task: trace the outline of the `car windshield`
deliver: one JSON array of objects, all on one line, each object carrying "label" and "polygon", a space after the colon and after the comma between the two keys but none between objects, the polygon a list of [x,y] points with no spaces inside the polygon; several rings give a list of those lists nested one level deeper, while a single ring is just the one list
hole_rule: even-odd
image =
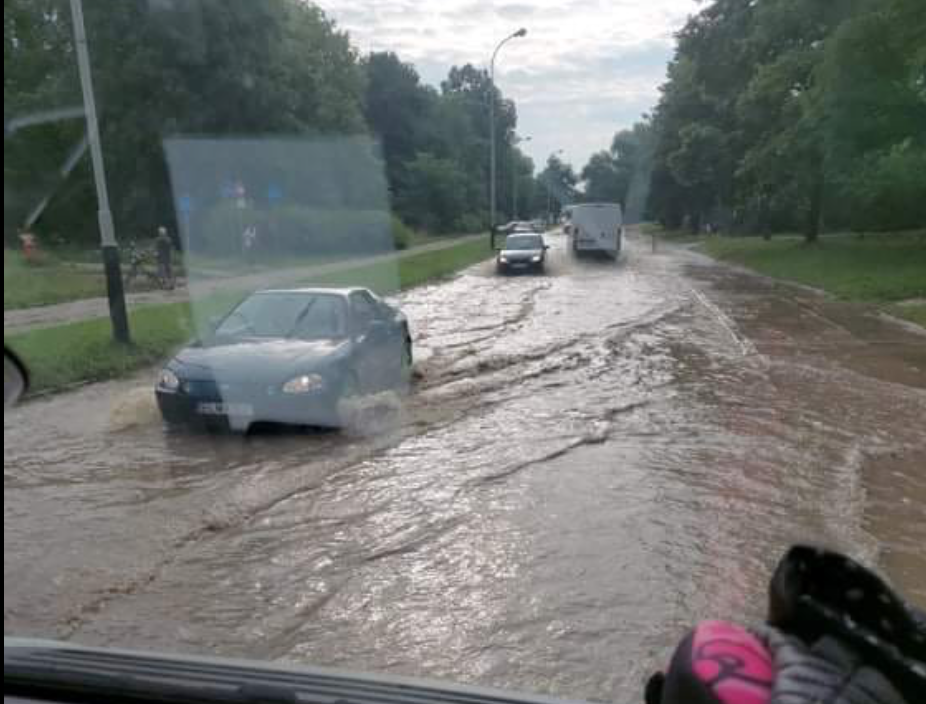
[{"label": "car windshield", "polygon": [[535,235],[513,235],[506,238],[504,249],[512,251],[538,250],[543,248],[543,239]]},{"label": "car windshield", "polygon": [[216,330],[216,338],[264,338],[333,339],[345,337],[347,329],[347,302],[339,296],[278,293],[263,293],[248,298],[229,315]]},{"label": "car windshield", "polygon": [[[666,667],[680,641],[704,618],[719,618],[768,635],[769,585],[779,558],[795,543],[819,544],[861,560],[917,606],[926,602],[926,1],[907,0],[4,0],[4,341],[28,375],[24,398],[4,413],[4,633],[9,638],[247,660],[536,692],[572,702],[644,702],[643,676]],[[704,671],[740,684],[737,655],[711,654],[714,639],[699,650]],[[370,689],[342,692],[339,673],[307,698],[370,704]],[[855,623],[856,587],[838,584],[813,593],[847,596],[831,623]],[[290,693],[232,687],[227,696],[286,701]],[[153,683],[128,668],[112,681],[92,672],[88,683]],[[48,683],[87,663],[74,656]],[[63,698],[110,701],[79,692]]]}]

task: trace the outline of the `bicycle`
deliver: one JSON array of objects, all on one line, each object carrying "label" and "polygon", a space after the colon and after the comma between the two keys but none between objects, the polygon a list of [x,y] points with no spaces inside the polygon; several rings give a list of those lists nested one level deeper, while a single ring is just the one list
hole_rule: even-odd
[{"label": "bicycle", "polygon": [[173,291],[176,285],[174,277],[165,275],[160,271],[152,252],[139,249],[131,244],[126,253],[126,260],[128,264],[128,269],[124,276],[124,284],[127,289],[131,289],[138,280],[146,281],[149,288],[165,291]]}]

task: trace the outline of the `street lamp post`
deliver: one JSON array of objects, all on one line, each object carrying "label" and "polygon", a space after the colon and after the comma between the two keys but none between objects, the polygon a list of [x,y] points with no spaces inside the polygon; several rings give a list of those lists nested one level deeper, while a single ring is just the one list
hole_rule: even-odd
[{"label": "street lamp post", "polygon": [[120,258],[109,200],[99,131],[88,46],[82,4],[82,0],[70,0],[79,73],[87,125],[87,138],[90,150],[98,203],[98,217],[101,239],[101,248],[105,271],[110,314],[114,338],[117,342],[128,344],[131,340],[121,269]]},{"label": "street lamp post", "polygon": [[522,28],[501,41],[494,50],[490,63],[490,83],[491,91],[489,97],[489,120],[490,142],[490,227],[493,232],[496,225],[497,215],[497,156],[495,112],[495,65],[496,59],[502,47],[511,40],[527,36],[527,29]]}]

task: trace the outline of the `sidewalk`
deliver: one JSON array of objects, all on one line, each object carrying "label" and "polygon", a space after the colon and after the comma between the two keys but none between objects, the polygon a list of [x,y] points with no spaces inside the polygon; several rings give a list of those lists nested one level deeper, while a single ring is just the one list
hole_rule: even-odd
[{"label": "sidewalk", "polygon": [[[423,245],[400,252],[335,262],[323,265],[266,271],[224,278],[205,278],[196,281],[191,288],[179,288],[173,291],[157,291],[127,294],[127,303],[130,310],[156,305],[185,302],[192,297],[198,298],[228,291],[252,291],[264,288],[303,284],[312,277],[335,274],[359,267],[391,260],[398,262],[422,253],[437,251],[451,248],[465,242],[487,237],[484,235],[473,235]],[[107,298],[93,298],[74,301],[56,305],[4,312],[4,335],[19,333],[97,318],[105,318],[109,315]]]}]

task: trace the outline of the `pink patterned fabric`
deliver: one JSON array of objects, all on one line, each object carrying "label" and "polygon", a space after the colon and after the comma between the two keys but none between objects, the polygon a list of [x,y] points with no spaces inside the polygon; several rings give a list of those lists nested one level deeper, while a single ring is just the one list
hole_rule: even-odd
[{"label": "pink patterned fabric", "polygon": [[774,677],[774,667],[771,655],[757,638],[741,627],[728,623],[713,621],[700,624],[694,634],[692,668],[697,678],[712,690],[717,699],[724,704],[768,704],[771,700]]}]

